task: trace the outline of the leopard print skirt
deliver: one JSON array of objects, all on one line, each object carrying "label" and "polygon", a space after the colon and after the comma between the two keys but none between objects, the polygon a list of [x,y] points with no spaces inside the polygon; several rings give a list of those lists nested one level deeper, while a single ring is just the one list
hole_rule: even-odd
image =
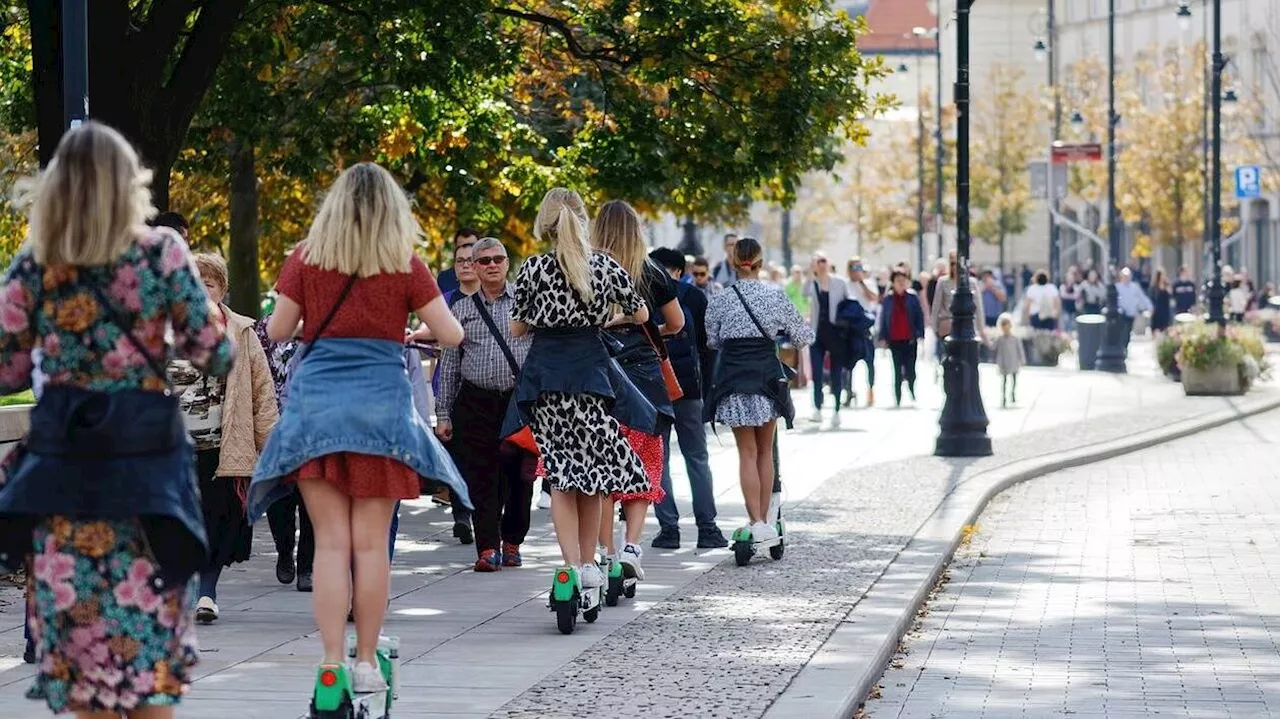
[{"label": "leopard print skirt", "polygon": [[592,394],[569,394],[550,392],[541,395],[534,407],[531,428],[543,460],[546,478],[554,488],[563,491],[578,491],[586,494],[607,493],[633,494],[649,490],[649,481],[642,462],[623,435],[620,423],[609,414],[605,399]]}]

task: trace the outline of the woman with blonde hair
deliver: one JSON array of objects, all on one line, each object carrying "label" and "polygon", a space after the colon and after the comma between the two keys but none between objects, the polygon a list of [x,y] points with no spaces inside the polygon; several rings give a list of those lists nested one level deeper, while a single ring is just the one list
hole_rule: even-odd
[{"label": "woman with blonde hair", "polygon": [[40,369],[48,379],[31,416],[31,431],[0,466],[0,565],[10,570],[34,554],[28,579],[28,614],[40,668],[27,697],[44,700],[54,713],[73,712],[81,719],[127,716],[133,719],[168,719],[188,687],[198,655],[191,618],[196,596],[195,573],[204,568],[208,549],[195,478],[194,451],[164,372],[170,350],[210,375],[225,375],[232,365],[233,346],[224,329],[222,316],[206,295],[185,242],[168,228],[148,228],[150,175],[121,134],[90,121],[64,135],[49,165],[30,187],[30,237],[14,259],[0,287],[0,394],[16,393],[31,386],[32,350],[40,350]]},{"label": "woman with blonde hair", "polygon": [[413,252],[420,231],[404,192],[388,172],[374,163],[360,163],[345,170],[332,185],[303,243],[286,261],[276,286],[279,296],[266,331],[277,342],[302,331],[303,347],[289,381],[288,401],[256,467],[247,502],[250,519],[258,519],[272,501],[288,494],[287,484],[297,484],[315,530],[314,611],[324,647],[323,671],[342,670],[344,619],[352,606],[357,636],[352,686],[357,693],[387,690],[377,667],[375,652],[388,598],[389,574],[388,537],[397,500],[418,498],[422,480],[446,482],[469,507],[466,487],[446,452],[415,410],[402,354],[405,324],[410,311],[428,325],[442,346],[459,345],[464,333],[445,303],[430,271]]},{"label": "woman with blonde hair", "polygon": [[516,337],[532,330],[534,339],[520,377],[504,429],[504,436],[512,436],[524,426],[531,428],[552,492],[552,519],[565,566],[555,576],[565,575],[580,589],[600,589],[605,579],[593,559],[600,526],[602,499],[612,493],[637,494],[651,489],[644,465],[623,436],[621,427],[653,427],[657,421],[653,406],[641,396],[608,352],[601,331],[609,322],[647,322],[650,314],[627,271],[605,252],[593,252],[588,241],[588,217],[580,195],[560,187],[546,193],[533,226],[536,238],[550,240],[553,252],[529,257],[518,272],[512,329]]},{"label": "woman with blonde hair", "polygon": [[[638,323],[620,316],[609,323],[609,334],[622,345],[614,355],[631,381],[657,410],[654,426],[624,426],[622,430],[630,445],[641,459],[650,481],[649,487],[639,493],[616,493],[604,502],[600,538],[608,557],[620,563],[624,579],[643,579],[641,537],[649,505],[662,501],[665,495],[661,485],[664,460],[662,436],[675,418],[673,404],[663,377],[658,350],[663,336],[677,334],[684,327],[684,315],[677,298],[677,288],[673,279],[648,258],[641,220],[633,208],[625,201],[613,200],[602,206],[591,228],[591,241],[594,247],[615,259],[626,271],[648,307],[655,308],[646,321]],[[614,502],[622,501],[625,520],[625,540],[622,552],[616,552],[613,527]]]}]

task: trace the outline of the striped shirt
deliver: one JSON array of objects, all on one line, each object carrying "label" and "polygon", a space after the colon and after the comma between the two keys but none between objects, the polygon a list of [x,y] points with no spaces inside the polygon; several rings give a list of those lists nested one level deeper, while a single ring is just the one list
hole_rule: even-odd
[{"label": "striped shirt", "polygon": [[[436,410],[438,419],[448,421],[462,381],[487,390],[505,392],[513,390],[516,382],[507,359],[480,314],[471,296],[452,304],[452,312],[464,330],[464,339],[459,347],[445,349],[440,366],[440,390]],[[515,357],[518,364],[523,365],[532,341],[531,335],[513,339],[510,332],[511,312],[515,301],[513,284],[508,282],[497,299],[490,302],[482,289],[477,293]]]}]

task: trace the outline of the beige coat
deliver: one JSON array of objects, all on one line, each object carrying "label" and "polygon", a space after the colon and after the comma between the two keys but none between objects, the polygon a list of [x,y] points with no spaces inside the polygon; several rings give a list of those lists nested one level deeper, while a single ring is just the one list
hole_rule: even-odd
[{"label": "beige coat", "polygon": [[217,477],[252,477],[258,456],[278,418],[278,407],[272,378],[263,348],[254,330],[254,320],[223,307],[227,320],[227,334],[234,338],[237,349],[236,361],[228,377],[222,415],[222,436]]}]

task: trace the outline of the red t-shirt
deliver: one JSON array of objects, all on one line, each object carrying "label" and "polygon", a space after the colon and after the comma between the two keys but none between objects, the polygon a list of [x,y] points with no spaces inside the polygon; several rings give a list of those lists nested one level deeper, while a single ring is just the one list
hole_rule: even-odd
[{"label": "red t-shirt", "polygon": [[[357,280],[342,305],[325,330],[323,336],[379,339],[403,341],[408,314],[425,305],[441,294],[435,278],[423,262],[415,254],[409,273],[384,273]],[[304,341],[315,340],[314,330],[330,312],[349,278],[335,270],[324,270],[303,261],[302,250],[291,254],[282,269],[276,285],[276,291],[301,305],[304,324]]]},{"label": "red t-shirt", "polygon": [[907,294],[890,293],[890,297],[893,304],[893,310],[890,318],[889,337],[890,341],[906,341],[913,340],[914,336],[909,317],[907,305]]}]

